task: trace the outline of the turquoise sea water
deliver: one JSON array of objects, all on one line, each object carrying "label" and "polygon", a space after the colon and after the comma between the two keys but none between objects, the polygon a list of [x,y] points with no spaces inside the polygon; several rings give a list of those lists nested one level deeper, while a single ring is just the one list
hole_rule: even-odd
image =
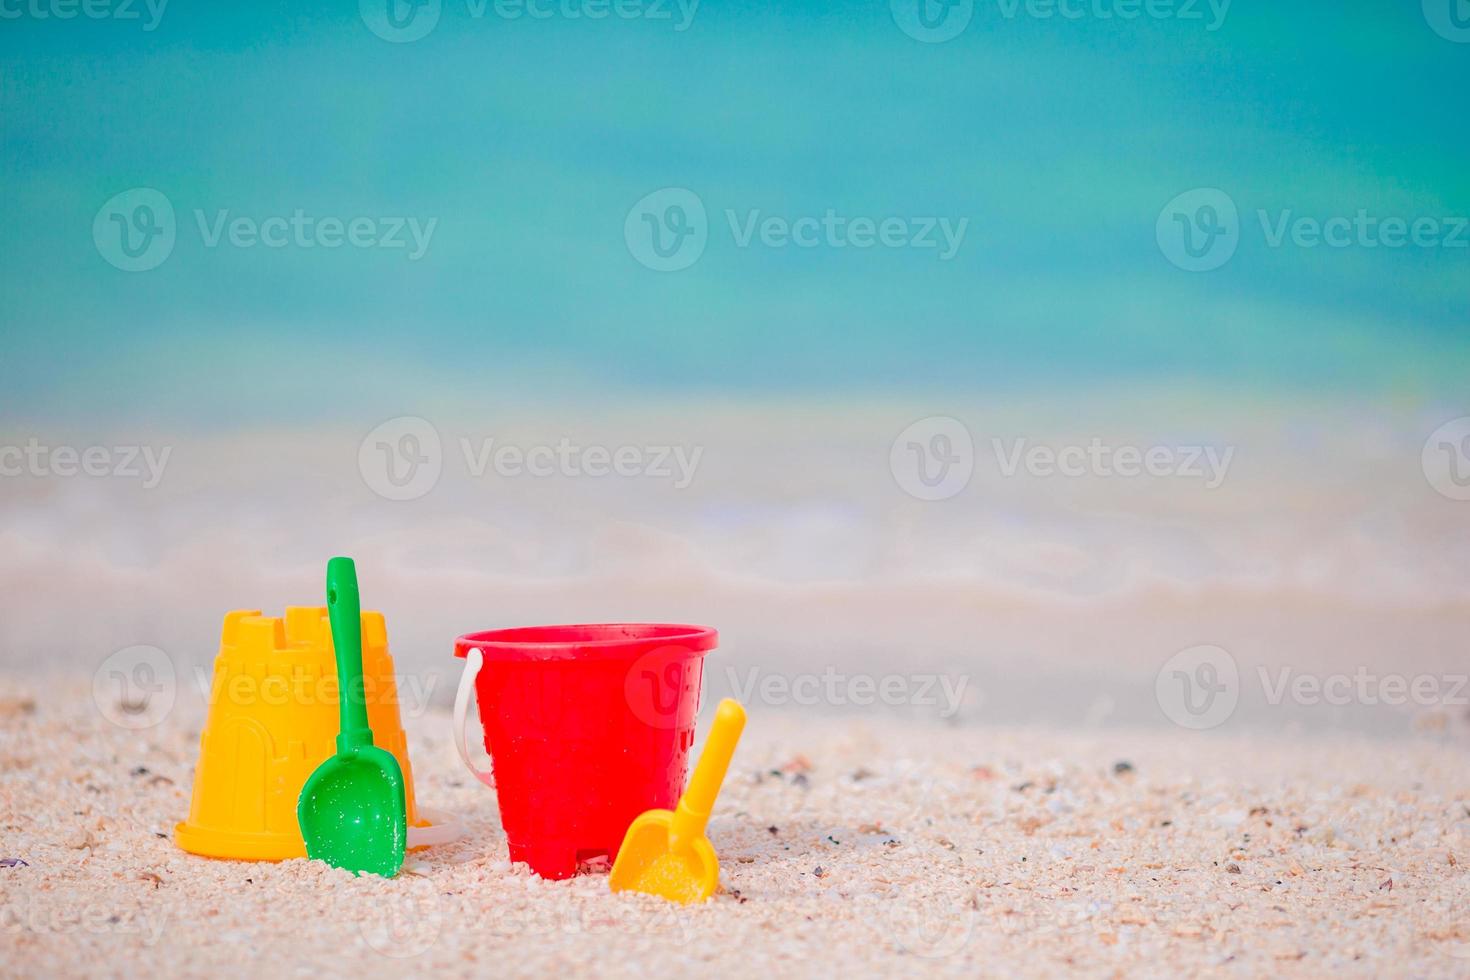
[{"label": "turquoise sea water", "polygon": [[[332,4],[329,10],[174,3],[62,20],[49,0],[10,5],[0,36],[6,219],[0,223],[4,413],[26,424],[293,425],[538,399],[811,396],[834,405],[914,392],[1005,394],[1137,384],[1230,398],[1256,391],[1453,406],[1464,395],[1470,358],[1470,229],[1470,131],[1463,112],[1470,62],[1453,5],[1157,4],[1130,20],[1125,2],[928,4],[923,22],[904,4],[805,4],[782,12],[747,3],[625,4],[598,20],[596,2],[396,5]],[[138,188],[156,190],[172,210],[172,246],[154,267],[126,272],[121,231],[147,259],[165,216],[139,210]],[[1421,244],[1384,245],[1383,220],[1421,225]],[[686,267],[659,272],[653,232],[664,250],[702,247]],[[374,34],[414,23],[438,10],[424,37],[398,44]],[[1312,229],[1336,220],[1337,244],[1313,240]],[[359,245],[341,242],[354,219],[365,220]],[[872,243],[885,218],[895,244]]]}]

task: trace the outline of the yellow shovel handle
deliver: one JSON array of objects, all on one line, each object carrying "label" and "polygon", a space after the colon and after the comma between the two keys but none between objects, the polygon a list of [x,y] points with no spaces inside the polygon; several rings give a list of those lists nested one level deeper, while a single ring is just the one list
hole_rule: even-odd
[{"label": "yellow shovel handle", "polygon": [[741,704],[727,697],[720,702],[701,755],[685,792],[680,800],[672,822],[671,835],[675,841],[695,839],[702,836],[745,724],[746,714]]}]

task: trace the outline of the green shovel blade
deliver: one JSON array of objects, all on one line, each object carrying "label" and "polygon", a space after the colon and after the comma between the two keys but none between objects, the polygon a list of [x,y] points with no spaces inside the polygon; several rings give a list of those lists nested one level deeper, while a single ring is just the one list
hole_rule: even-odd
[{"label": "green shovel blade", "polygon": [[355,873],[369,872],[391,878],[401,868],[405,854],[407,831],[405,784],[400,765],[391,753],[374,745],[367,714],[362,673],[360,600],[353,560],[339,557],[330,560],[327,573],[328,604],[339,682],[340,726],[335,755],[322,763],[305,782],[298,801],[298,821],[309,857]]},{"label": "green shovel blade", "polygon": [[366,746],[327,759],[306,781],[298,805],[298,819],[309,857],[355,873],[369,872],[389,878],[396,874],[404,860],[407,832],[405,788],[398,760],[389,752],[376,746]]}]

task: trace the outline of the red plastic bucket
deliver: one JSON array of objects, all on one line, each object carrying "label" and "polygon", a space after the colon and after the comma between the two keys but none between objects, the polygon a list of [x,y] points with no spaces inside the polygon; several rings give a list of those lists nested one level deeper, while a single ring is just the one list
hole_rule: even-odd
[{"label": "red plastic bucket", "polygon": [[555,880],[573,876],[579,861],[606,854],[612,860],[633,817],[651,808],[674,808],[683,789],[700,696],[703,656],[717,646],[717,632],[709,627],[671,624],[589,624],[502,629],[468,634],[456,640],[455,655],[468,659],[456,703],[456,744],[467,767],[489,786],[493,780],[471,763],[464,740],[468,696],[473,683],[511,861],[527,863],[538,875]]}]

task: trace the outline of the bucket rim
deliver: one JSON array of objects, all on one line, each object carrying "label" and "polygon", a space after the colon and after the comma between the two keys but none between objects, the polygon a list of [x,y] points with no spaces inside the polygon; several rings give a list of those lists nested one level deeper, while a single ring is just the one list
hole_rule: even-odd
[{"label": "bucket rim", "polygon": [[454,656],[464,658],[470,649],[478,649],[486,661],[515,661],[628,659],[666,648],[671,655],[701,655],[718,646],[718,631],[712,627],[688,624],[662,623],[580,623],[491,629],[464,634],[455,641]]}]

